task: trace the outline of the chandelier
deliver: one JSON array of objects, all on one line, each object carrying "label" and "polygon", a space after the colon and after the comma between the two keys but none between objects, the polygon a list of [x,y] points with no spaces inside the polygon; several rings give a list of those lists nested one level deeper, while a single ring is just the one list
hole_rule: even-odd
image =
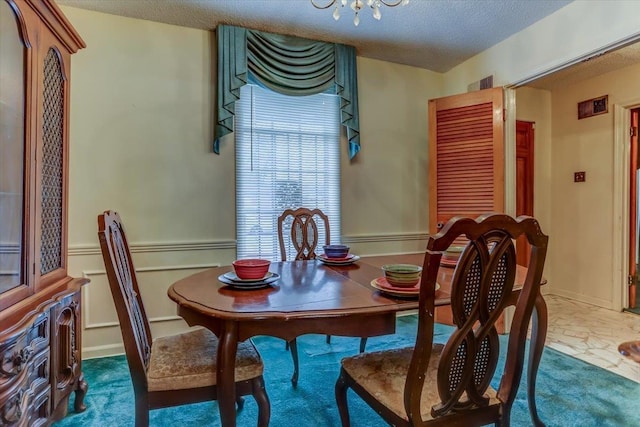
[{"label": "chandelier", "polygon": [[[353,0],[350,5],[355,14],[353,24],[358,27],[360,20],[359,13],[366,5],[372,9],[373,16],[376,20],[380,20],[382,15],[379,8],[383,5],[390,7],[394,7],[400,5],[405,5],[409,3],[409,0],[400,0],[394,1],[386,0]],[[349,0],[327,0],[326,4],[317,4],[315,0],[310,0],[313,6],[318,9],[327,9],[335,5],[333,16],[336,21],[340,18],[340,9],[346,6]]]}]

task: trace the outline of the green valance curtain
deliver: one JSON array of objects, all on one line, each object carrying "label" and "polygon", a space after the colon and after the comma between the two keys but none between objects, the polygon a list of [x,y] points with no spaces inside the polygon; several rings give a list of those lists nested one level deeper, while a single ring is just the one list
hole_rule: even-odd
[{"label": "green valance curtain", "polygon": [[239,99],[240,88],[246,84],[249,76],[267,88],[286,95],[300,96],[316,94],[335,88],[335,93],[341,97],[341,121],[347,132],[350,159],[360,150],[357,87],[357,75],[355,49],[351,46],[316,41],[290,36],[268,33],[234,26],[220,25],[217,30],[218,58],[217,116],[214,138],[214,152],[219,154],[220,138],[232,132],[235,112],[235,101]]}]

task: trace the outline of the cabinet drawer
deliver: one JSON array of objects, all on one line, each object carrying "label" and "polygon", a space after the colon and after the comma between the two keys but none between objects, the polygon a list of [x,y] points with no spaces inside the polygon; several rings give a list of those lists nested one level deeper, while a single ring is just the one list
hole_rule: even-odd
[{"label": "cabinet drawer", "polygon": [[46,421],[50,414],[51,408],[51,390],[49,382],[50,360],[48,347],[34,356],[26,369],[20,372],[10,386],[0,389],[0,426],[12,426],[33,425],[33,421],[41,418]]},{"label": "cabinet drawer", "polygon": [[49,348],[50,340],[50,310],[46,310],[33,317],[32,323],[27,323],[27,327],[4,339],[0,344],[0,390],[6,386],[9,386],[31,362],[31,361],[41,350]]},{"label": "cabinet drawer", "polygon": [[29,416],[29,427],[36,427],[43,426],[49,424],[49,417],[51,413],[50,409],[51,407],[51,389],[47,387],[35,397],[29,406],[28,412]]},{"label": "cabinet drawer", "polygon": [[27,382],[28,386],[27,388],[31,389],[35,394],[39,394],[45,388],[50,388],[50,352],[48,347],[34,357],[33,362],[29,365],[28,370]]}]

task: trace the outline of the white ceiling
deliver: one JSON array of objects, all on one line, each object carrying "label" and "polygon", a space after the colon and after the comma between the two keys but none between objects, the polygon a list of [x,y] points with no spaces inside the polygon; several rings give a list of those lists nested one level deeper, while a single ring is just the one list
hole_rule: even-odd
[{"label": "white ceiling", "polygon": [[[56,0],[58,4],[124,16],[207,30],[212,30],[222,23],[355,46],[359,56],[419,67],[438,72],[445,72],[478,53],[509,37],[568,4],[573,0],[411,0],[407,6],[391,7],[381,6],[382,19],[376,22],[368,8],[360,13],[361,21],[357,28],[353,23],[353,11],[347,6],[341,10],[342,19],[335,21],[332,17],[333,9],[321,10],[315,9],[308,0]],[[327,4],[329,0],[315,0],[317,4]]]}]

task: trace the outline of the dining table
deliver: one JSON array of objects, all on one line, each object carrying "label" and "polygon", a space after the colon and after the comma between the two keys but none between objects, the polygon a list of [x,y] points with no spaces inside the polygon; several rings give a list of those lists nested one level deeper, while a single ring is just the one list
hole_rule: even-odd
[{"label": "dining table", "polygon": [[[177,303],[178,314],[191,326],[201,326],[209,329],[218,337],[217,368],[218,403],[222,427],[236,426],[234,371],[238,343],[259,335],[273,336],[289,341],[303,334],[321,334],[358,337],[370,337],[394,334],[397,313],[418,309],[418,299],[393,296],[379,290],[372,282],[383,275],[382,265],[400,263],[423,265],[424,253],[360,257],[351,264],[328,265],[319,260],[274,262],[270,264],[269,272],[279,279],[269,285],[258,289],[238,289],[225,283],[223,275],[234,271],[231,265],[206,269],[175,282],[168,289],[168,297]],[[531,341],[528,358],[527,387],[529,410],[534,425],[543,425],[538,415],[535,400],[535,380],[546,337],[547,323],[547,310],[543,295],[538,294],[531,321]],[[440,307],[450,305],[450,284],[455,268],[440,267],[437,282],[441,285],[435,295],[435,306]],[[525,267],[518,266],[514,288],[509,302],[515,304],[527,271]]]}]

